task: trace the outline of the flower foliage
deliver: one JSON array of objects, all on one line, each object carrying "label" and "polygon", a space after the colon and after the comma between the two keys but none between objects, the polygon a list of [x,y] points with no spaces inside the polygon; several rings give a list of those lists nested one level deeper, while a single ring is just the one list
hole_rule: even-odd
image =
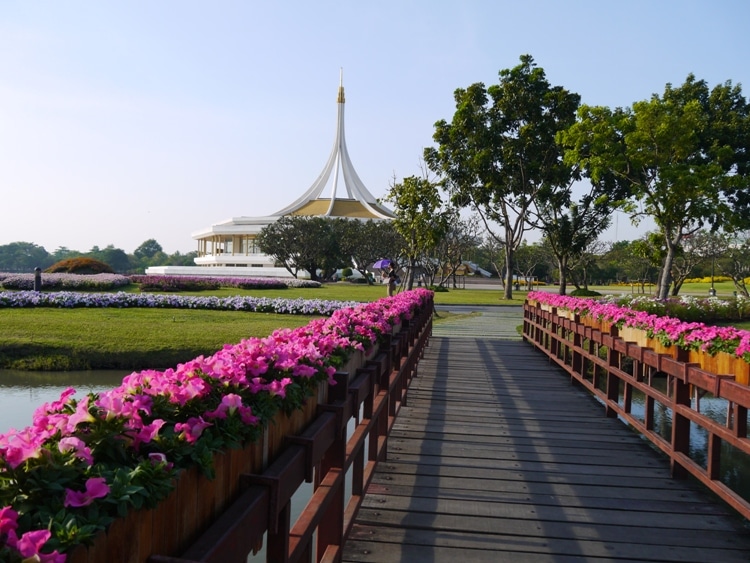
[{"label": "flower foliage", "polygon": [[706,299],[684,298],[680,300],[659,301],[654,299],[629,299],[624,301],[627,305],[623,305],[618,298],[608,297],[598,300],[562,296],[544,292],[530,292],[526,299],[570,311],[585,317],[614,324],[621,328],[625,326],[643,330],[652,338],[658,338],[665,346],[673,345],[690,350],[700,350],[714,355],[718,352],[727,352],[750,362],[750,331],[739,329],[729,326],[722,327],[709,325],[695,320],[690,321],[668,316],[667,312],[681,312],[689,318],[699,318],[698,311],[705,310],[704,318],[718,318],[721,311],[738,318],[748,308],[748,300],[740,298],[727,303],[718,299]]},{"label": "flower foliage", "polygon": [[[141,291],[189,291],[215,289],[222,287],[229,287],[243,289],[285,289],[289,287],[287,280],[279,278],[220,277],[198,276],[168,276],[146,275],[132,275],[129,280],[140,285]],[[320,282],[315,282],[319,288]]]},{"label": "flower foliage", "polygon": [[[96,290],[101,291],[119,288],[129,285],[132,281],[126,276],[117,274],[103,273],[90,275],[63,273],[46,273],[41,276],[41,290]],[[4,274],[0,273],[0,287],[9,290],[33,290],[35,274]]]},{"label": "flower foliage", "polygon": [[0,308],[41,307],[71,308],[78,307],[101,308],[105,307],[128,308],[134,307],[219,310],[311,315],[329,315],[340,308],[353,306],[358,303],[329,300],[290,299],[238,296],[219,297],[213,296],[186,296],[170,294],[140,294],[121,292],[111,293],[55,292],[48,293],[29,291],[0,291]]},{"label": "flower foliage", "polygon": [[420,309],[431,305],[432,293],[422,288],[374,302],[338,309],[328,318],[315,319],[302,328],[277,330],[266,338],[252,338],[224,347],[212,356],[201,356],[166,371],[146,370],[127,375],[117,389],[76,398],[74,388],[64,391],[59,400],[38,407],[31,426],[0,435],[0,560],[64,561],[64,553],[75,544],[89,541],[117,516],[124,516],[129,510],[152,507],[169,495],[179,471],[197,464],[210,478],[213,453],[255,441],[264,427],[279,411],[289,412],[300,408],[321,382],[334,383],[333,375],[354,350],[369,350],[396,325],[412,318]]}]

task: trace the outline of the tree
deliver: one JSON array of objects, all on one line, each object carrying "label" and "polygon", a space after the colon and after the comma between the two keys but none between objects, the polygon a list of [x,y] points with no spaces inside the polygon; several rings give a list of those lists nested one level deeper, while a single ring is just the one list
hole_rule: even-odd
[{"label": "tree", "polygon": [[685,280],[689,278],[694,270],[702,264],[708,262],[714,264],[722,245],[720,241],[721,235],[705,230],[701,230],[690,236],[684,237],[676,253],[671,272],[672,282],[671,295],[677,296]]},{"label": "tree", "polygon": [[368,284],[373,284],[367,268],[379,259],[386,258],[396,259],[403,245],[403,240],[401,236],[394,228],[390,221],[370,220],[365,221],[344,219],[339,219],[338,234],[339,244],[342,256],[351,258],[351,265],[366,279]]},{"label": "tree", "polygon": [[592,272],[598,271],[597,264],[601,256],[605,251],[607,244],[595,238],[582,250],[574,255],[573,259],[568,261],[568,267],[570,278],[576,289],[588,289],[588,285]]},{"label": "tree", "polygon": [[[556,134],[573,123],[581,98],[559,86],[551,87],[542,69],[535,66],[532,56],[522,55],[521,64],[512,69],[499,71],[500,83],[486,88],[481,82],[455,91],[456,111],[450,124],[442,120],[435,124],[434,140],[439,147],[425,149],[425,159],[432,170],[442,175],[455,203],[473,208],[478,212],[490,235],[503,245],[505,253],[506,275],[504,298],[512,299],[512,275],[514,268],[514,252],[522,242],[527,223],[529,209],[535,201],[546,201],[555,190],[568,188],[573,170],[562,162],[562,153],[555,141]],[[496,233],[490,225],[499,225],[501,232]]]},{"label": "tree", "polygon": [[515,269],[519,277],[525,280],[526,290],[533,290],[533,280],[535,276],[535,272],[544,264],[547,258],[547,253],[545,248],[541,244],[535,243],[530,245],[525,240],[519,247],[516,252]]},{"label": "tree", "polygon": [[159,252],[163,252],[162,246],[154,239],[148,239],[136,248],[133,254],[140,262],[144,259],[150,259]]},{"label": "tree", "polygon": [[741,231],[729,236],[717,237],[714,241],[717,245],[715,250],[718,257],[716,265],[723,274],[731,278],[738,292],[746,297],[750,297],[747,285],[747,281],[750,276],[750,231]]},{"label": "tree", "polygon": [[[446,211],[447,228],[444,237],[436,246],[432,257],[424,257],[436,265],[436,272],[441,276],[436,285],[444,286],[452,277],[455,285],[456,273],[463,263],[466,255],[480,243],[479,235],[480,225],[478,216],[462,218],[458,209],[452,208]],[[436,282],[432,280],[432,285]]]},{"label": "tree", "polygon": [[426,178],[412,176],[404,178],[400,183],[393,182],[384,200],[392,204],[396,216],[392,221],[393,228],[401,235],[403,244],[401,254],[406,257],[407,267],[406,286],[409,290],[413,288],[415,268],[420,255],[430,253],[444,237],[448,227],[448,219],[437,185]]},{"label": "tree", "polygon": [[33,272],[36,267],[44,269],[54,262],[54,258],[49,255],[45,248],[33,243],[25,242],[13,242],[8,244],[0,246],[0,271],[11,272]]},{"label": "tree", "polygon": [[310,279],[315,281],[319,279],[318,270],[327,270],[341,264],[342,260],[332,220],[321,217],[295,216],[284,216],[277,221],[263,228],[258,235],[258,241],[261,251],[272,256],[281,264],[296,278],[301,270],[305,270],[310,274]]},{"label": "tree", "polygon": [[591,246],[609,225],[612,211],[612,196],[608,194],[602,184],[591,183],[589,192],[585,193],[577,202],[571,201],[570,192],[564,189],[552,194],[549,199],[536,202],[531,221],[533,225],[544,233],[545,240],[556,260],[559,274],[559,295],[565,295],[571,260],[580,262],[587,248]]},{"label": "tree", "polygon": [[663,96],[654,95],[648,100],[634,103],[631,109],[582,106],[578,113],[579,121],[559,138],[566,148],[566,162],[588,169],[594,182],[610,175],[631,193],[631,204],[628,209],[635,223],[644,215],[651,216],[659,228],[666,250],[659,281],[658,298],[666,298],[669,291],[673,262],[682,240],[707,225],[713,228],[741,228],[750,222],[750,180],[747,172],[750,167],[750,112],[739,86],[733,87],[729,81],[710,90],[704,81],[699,81],[691,74],[678,89],[667,83]]}]

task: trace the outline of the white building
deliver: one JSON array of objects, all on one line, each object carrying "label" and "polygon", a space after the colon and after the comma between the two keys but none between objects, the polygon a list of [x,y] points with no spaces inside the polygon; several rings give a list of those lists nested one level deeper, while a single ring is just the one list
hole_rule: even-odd
[{"label": "white building", "polygon": [[[388,220],[394,217],[392,212],[378,203],[376,199],[366,188],[354,169],[346,147],[344,120],[345,99],[343,81],[341,76],[337,99],[337,127],[333,148],[324,169],[306,192],[294,202],[270,216],[260,217],[234,217],[191,234],[198,242],[198,255],[195,259],[196,267],[165,266],[151,267],[146,270],[147,275],[224,275],[257,277],[262,276],[291,277],[287,269],[275,267],[273,257],[263,254],[258,247],[257,236],[263,228],[284,216],[297,215],[346,218],[364,220]],[[336,197],[340,185],[346,191],[347,198]]]}]

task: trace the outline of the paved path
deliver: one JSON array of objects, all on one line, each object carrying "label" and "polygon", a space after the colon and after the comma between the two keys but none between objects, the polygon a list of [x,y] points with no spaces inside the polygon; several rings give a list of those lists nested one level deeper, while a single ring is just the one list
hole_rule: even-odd
[{"label": "paved path", "polygon": [[[434,324],[433,331],[433,336],[449,336],[453,338],[474,338],[478,337],[492,339],[521,340],[519,329],[523,321],[522,306],[484,306],[462,305],[439,305],[435,307],[439,316],[442,312],[449,312],[462,315],[454,319],[449,318],[444,321],[440,321]],[[477,314],[468,318],[464,315],[475,313]]]}]

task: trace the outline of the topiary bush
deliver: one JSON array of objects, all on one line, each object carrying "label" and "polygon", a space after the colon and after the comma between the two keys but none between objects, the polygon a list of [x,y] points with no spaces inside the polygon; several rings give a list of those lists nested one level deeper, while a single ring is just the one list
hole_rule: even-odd
[{"label": "topiary bush", "polygon": [[83,257],[76,257],[62,260],[54,264],[45,270],[46,273],[71,273],[83,275],[106,273],[114,274],[116,272],[106,263],[91,258]]},{"label": "topiary bush", "polygon": [[580,297],[595,297],[603,295],[597,291],[580,288],[570,292],[569,296]]}]

